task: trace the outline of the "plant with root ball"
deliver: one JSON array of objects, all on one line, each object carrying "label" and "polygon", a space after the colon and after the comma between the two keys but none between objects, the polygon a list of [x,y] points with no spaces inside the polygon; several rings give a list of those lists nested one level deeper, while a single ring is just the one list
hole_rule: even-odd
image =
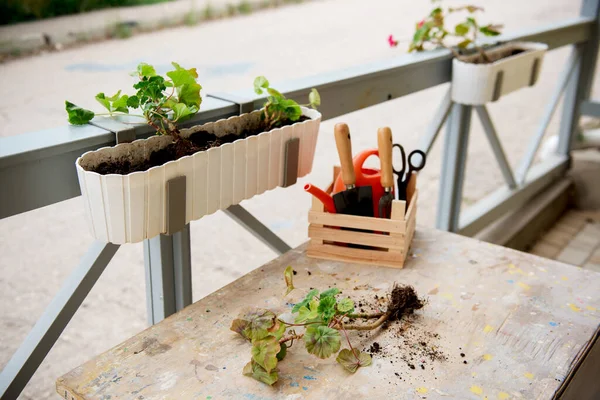
[{"label": "plant with root ball", "polygon": [[[287,351],[296,342],[303,342],[307,351],[321,359],[325,359],[337,353],[336,361],[352,374],[359,368],[371,365],[372,360],[369,354],[361,351],[352,345],[347,331],[356,330],[373,330],[382,326],[385,322],[397,320],[423,307],[424,303],[411,286],[402,286],[394,284],[392,290],[387,296],[387,306],[384,311],[372,313],[355,313],[355,301],[342,295],[338,287],[321,291],[314,288],[299,302],[293,306],[292,313],[295,318],[293,323],[284,321],[273,311],[261,308],[249,309],[243,312],[232,323],[230,329],[252,343],[251,359],[243,370],[243,374],[270,385],[274,384],[278,379],[278,363],[286,357]],[[293,289],[293,271],[291,267],[287,267],[284,274],[288,295]],[[348,348],[341,349],[343,340],[347,343]]]}]

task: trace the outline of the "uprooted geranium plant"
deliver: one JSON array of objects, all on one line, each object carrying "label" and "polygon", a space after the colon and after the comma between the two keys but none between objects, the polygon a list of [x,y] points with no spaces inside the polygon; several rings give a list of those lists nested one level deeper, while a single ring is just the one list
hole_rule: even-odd
[{"label": "uprooted geranium plant", "polygon": [[[293,306],[292,313],[295,318],[293,323],[284,321],[273,311],[260,308],[246,310],[233,322],[230,328],[252,343],[251,360],[244,368],[243,374],[272,386],[278,379],[277,363],[285,358],[288,350],[296,342],[303,342],[307,351],[321,359],[325,359],[337,353],[336,361],[353,374],[358,368],[371,365],[372,360],[370,355],[354,347],[349,338],[348,331],[357,330],[375,330],[386,322],[399,319],[423,307],[424,303],[411,286],[394,285],[387,297],[387,309],[381,312],[371,313],[355,313],[354,300],[341,295],[339,288],[332,288],[322,291],[314,288],[299,302]],[[292,267],[287,267],[284,273],[288,293],[294,289],[292,281]],[[343,341],[348,345],[340,351]]]}]

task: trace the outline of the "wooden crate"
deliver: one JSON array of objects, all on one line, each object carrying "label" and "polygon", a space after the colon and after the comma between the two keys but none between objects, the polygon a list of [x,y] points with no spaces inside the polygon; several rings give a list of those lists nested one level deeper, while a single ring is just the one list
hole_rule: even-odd
[{"label": "wooden crate", "polygon": [[[309,223],[308,235],[310,239],[307,250],[308,257],[400,268],[404,266],[415,231],[418,193],[416,189],[416,174],[413,173],[407,190],[408,210],[405,201],[393,200],[391,218],[387,219],[328,213],[324,211],[324,206],[320,201],[313,197],[308,219]],[[339,171],[339,167],[334,167],[334,178]],[[333,187],[333,183],[326,191],[330,194]],[[348,244],[361,246],[360,248],[349,247]]]}]

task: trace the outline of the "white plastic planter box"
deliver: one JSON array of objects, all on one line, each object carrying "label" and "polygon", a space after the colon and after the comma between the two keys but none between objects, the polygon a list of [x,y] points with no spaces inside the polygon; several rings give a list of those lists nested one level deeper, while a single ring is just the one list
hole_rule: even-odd
[{"label": "white plastic planter box", "polygon": [[[485,51],[493,62],[486,64],[474,64],[466,61],[478,59],[477,54],[458,60],[456,57],[453,61],[452,82],[452,100],[457,103],[471,105],[481,105],[497,100],[502,96],[527,86],[533,86],[538,78],[544,55],[548,47],[545,43],[513,42]],[[509,55],[518,50],[523,51],[514,55]]]},{"label": "white plastic planter box", "polygon": [[[299,138],[300,145],[297,176],[301,177],[311,172],[321,117],[318,111],[303,107],[302,111],[310,120],[299,122],[193,154],[144,171],[121,175],[114,174],[104,175],[85,170],[107,161],[128,159],[132,161],[147,158],[151,152],[168,146],[172,141],[171,136],[157,136],[87,152],[77,159],[76,166],[85,208],[92,234],[98,240],[119,244],[139,242],[166,232],[166,182],[178,176],[186,176],[186,202],[185,223],[189,222],[211,214],[283,184],[286,142],[293,138]],[[242,132],[245,127],[258,126],[261,111],[251,113],[201,125],[182,131],[182,136],[187,137],[199,129],[221,136],[234,132]]]}]

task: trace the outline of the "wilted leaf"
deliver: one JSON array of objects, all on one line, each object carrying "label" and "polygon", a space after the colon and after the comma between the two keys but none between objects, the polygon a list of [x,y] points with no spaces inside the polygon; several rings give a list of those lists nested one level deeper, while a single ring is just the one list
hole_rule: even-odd
[{"label": "wilted leaf", "polygon": [[251,377],[261,382],[265,383],[269,385],[273,385],[278,379],[278,374],[276,370],[268,372],[257,363],[251,360],[243,369],[243,375]]},{"label": "wilted leaf", "polygon": [[497,36],[501,34],[500,29],[503,27],[500,25],[489,25],[480,28],[479,31],[485,35],[486,36]]},{"label": "wilted leaf", "polygon": [[247,339],[252,340],[259,340],[264,338],[269,335],[269,329],[275,325],[276,317],[274,313],[269,310],[263,309],[254,309],[246,312],[237,319],[232,321],[231,330],[240,334]]},{"label": "wilted leaf", "polygon": [[94,118],[95,114],[91,111],[80,107],[68,101],[65,101],[65,108],[68,114],[68,120],[70,124],[77,125],[82,125],[87,124],[90,120]]},{"label": "wilted leaf", "polygon": [[285,323],[279,321],[276,318],[275,323],[272,327],[268,329],[269,335],[269,337],[273,337],[277,339],[278,341],[284,335],[286,328],[286,327]]},{"label": "wilted leaf", "polygon": [[261,366],[268,373],[276,367],[277,363],[277,355],[280,351],[281,347],[277,339],[269,336],[263,339],[253,342],[253,346],[251,351],[253,360]]},{"label": "wilted leaf", "polygon": [[357,349],[354,349],[354,355],[351,349],[342,349],[335,360],[342,365],[345,369],[352,373],[356,372],[359,367],[363,367],[371,365],[372,359],[370,355]]},{"label": "wilted leaf", "polygon": [[313,298],[319,294],[319,291],[316,289],[312,289],[306,296],[302,301],[294,305],[292,309],[292,313],[294,313],[298,312],[301,307],[309,305],[309,304],[313,299]]},{"label": "wilted leaf", "polygon": [[307,327],[304,337],[305,346],[308,352],[315,355],[320,358],[323,359],[327,358],[339,350],[341,343],[340,333],[336,330],[325,326],[311,327]]},{"label": "wilted leaf", "polygon": [[464,48],[468,47],[469,43],[470,45],[472,41],[469,39],[465,39],[465,40],[457,44],[459,45],[456,45],[460,48]]},{"label": "wilted leaf", "polygon": [[346,313],[353,312],[354,310],[354,302],[349,298],[344,298],[340,300],[339,300],[337,304],[337,309],[342,313]]},{"label": "wilted leaf", "polygon": [[287,266],[284,272],[284,277],[287,289],[286,290],[286,297],[293,289],[294,291],[293,278],[293,269],[291,266]]},{"label": "wilted leaf", "polygon": [[309,103],[312,108],[317,108],[321,103],[320,95],[316,88],[312,88],[310,93],[309,96]]}]

